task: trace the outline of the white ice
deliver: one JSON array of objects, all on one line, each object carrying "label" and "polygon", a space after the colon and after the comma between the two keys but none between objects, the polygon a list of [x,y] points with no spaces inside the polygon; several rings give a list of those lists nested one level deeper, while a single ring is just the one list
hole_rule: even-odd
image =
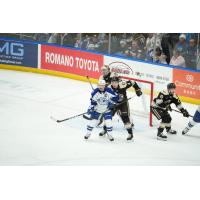
[{"label": "white ice", "polygon": [[[89,100],[91,89],[89,83],[69,79],[31,73],[5,70],[0,70],[0,165],[200,165],[200,125],[195,126],[188,135],[182,136],[181,132],[189,120],[178,113],[172,112],[173,122],[173,127],[178,131],[178,135],[168,135],[168,141],[158,141],[156,138],[156,127],[150,128],[148,125],[148,120],[144,118],[133,116],[135,125],[134,134],[135,138],[134,142],[126,142],[127,134],[119,120],[115,118],[113,124],[114,128],[113,133],[115,141],[111,142],[105,137],[100,139],[98,135],[102,128],[94,129],[93,134],[89,140],[85,141],[83,137],[86,131],[87,120],[80,117],[61,123],[56,123],[49,118],[52,116],[61,119],[75,115],[86,111],[89,104]],[[197,106],[184,103],[184,105],[192,115],[194,113]],[[137,106],[138,97],[136,97],[133,104],[130,106]]]}]

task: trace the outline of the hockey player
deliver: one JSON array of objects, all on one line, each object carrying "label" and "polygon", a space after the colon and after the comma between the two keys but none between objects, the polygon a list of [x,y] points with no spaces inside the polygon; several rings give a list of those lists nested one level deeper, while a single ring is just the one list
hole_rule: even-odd
[{"label": "hockey player", "polygon": [[198,123],[200,123],[200,107],[199,105],[196,111],[192,120],[190,121],[189,122],[185,129],[182,131],[183,136],[184,135],[194,126]]},{"label": "hockey player", "polygon": [[107,132],[108,137],[110,141],[113,141],[114,139],[112,136],[112,114],[111,110],[118,101],[119,99],[119,95],[115,94],[112,90],[111,88],[106,87],[106,83],[105,80],[100,80],[98,84],[98,87],[92,92],[91,97],[91,104],[88,110],[88,112],[91,116],[91,120],[90,120],[88,125],[87,126],[87,133],[84,138],[87,139],[89,138],[93,129],[97,124],[102,115],[105,122],[105,124]]},{"label": "hockey player", "polygon": [[[111,87],[114,92],[118,94],[119,94],[120,100],[119,98],[119,102],[125,102],[115,107],[115,108],[113,111],[113,117],[115,113],[118,112],[121,118],[128,133],[127,141],[133,139],[133,135],[132,126],[131,122],[130,117],[129,103],[127,99],[127,89],[131,87],[133,87],[135,90],[137,96],[141,96],[142,94],[142,92],[140,88],[137,84],[136,82],[130,81],[120,81],[120,79],[119,78],[115,76],[116,77],[112,77],[111,82]],[[107,132],[107,130],[105,126],[104,125],[104,130],[98,135],[102,136],[106,134]]]},{"label": "hockey player", "polygon": [[167,86],[167,90],[165,90],[159,93],[157,97],[153,100],[151,107],[151,110],[152,112],[158,120],[161,120],[158,130],[157,135],[157,139],[163,140],[167,140],[167,135],[166,136],[163,132],[166,127],[166,129],[167,133],[175,134],[177,133],[176,131],[171,129],[171,121],[172,119],[168,111],[172,111],[171,106],[169,106],[173,103],[175,104],[177,108],[181,111],[184,117],[189,117],[189,114],[187,110],[183,108],[183,107],[179,98],[176,94],[175,92],[176,88],[176,85],[173,83],[169,83]]},{"label": "hockey player", "polygon": [[101,70],[102,70],[102,74],[99,78],[99,80],[103,80],[101,79],[105,80],[107,86],[111,84],[111,74],[110,69],[108,65],[104,65]]}]

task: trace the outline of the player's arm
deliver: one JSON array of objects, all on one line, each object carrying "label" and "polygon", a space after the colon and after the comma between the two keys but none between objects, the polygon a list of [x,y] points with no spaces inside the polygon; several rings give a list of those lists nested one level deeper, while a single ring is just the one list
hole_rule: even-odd
[{"label": "player's arm", "polygon": [[138,82],[132,81],[131,82],[131,83],[133,87],[135,90],[137,96],[141,96],[142,94],[142,93],[141,89],[137,83]]},{"label": "player's arm", "polygon": [[116,104],[118,103],[120,98],[119,96],[120,95],[115,92],[110,88],[108,88],[108,92],[110,97],[108,105],[108,109],[112,109],[116,106],[114,105],[118,105]]},{"label": "player's arm", "polygon": [[152,106],[155,107],[160,107],[161,105],[162,103],[163,105],[163,100],[164,96],[163,92],[159,92],[158,96],[155,98],[154,99],[152,103]]},{"label": "player's arm", "polygon": [[96,96],[97,90],[95,89],[91,94],[90,101],[90,105],[88,109],[88,113],[93,113],[91,112],[95,111],[97,104],[97,94]]},{"label": "player's arm", "polygon": [[181,111],[184,117],[189,117],[189,115],[188,111],[184,108],[183,109],[182,103],[179,98],[175,93],[173,96],[173,103],[176,105],[177,109]]}]

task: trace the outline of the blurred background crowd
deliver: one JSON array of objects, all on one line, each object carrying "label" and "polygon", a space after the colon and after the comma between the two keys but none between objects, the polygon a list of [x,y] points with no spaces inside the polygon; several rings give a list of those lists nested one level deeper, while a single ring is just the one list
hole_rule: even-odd
[{"label": "blurred background crowd", "polygon": [[168,64],[185,68],[194,69],[200,70],[200,53],[199,49],[200,43],[200,33],[133,33],[11,33],[7,34],[5,33],[0,33],[0,37],[5,37],[18,39],[23,40],[28,40],[40,42],[45,42],[70,47],[78,48],[109,54],[125,57],[133,58],[135,59],[164,64]]}]

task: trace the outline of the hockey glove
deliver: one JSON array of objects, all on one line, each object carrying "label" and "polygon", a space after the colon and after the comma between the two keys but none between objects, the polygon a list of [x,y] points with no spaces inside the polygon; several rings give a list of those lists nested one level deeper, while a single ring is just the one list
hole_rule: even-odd
[{"label": "hockey glove", "polygon": [[169,104],[166,108],[166,110],[171,112],[172,110],[171,106]]},{"label": "hockey glove", "polygon": [[138,96],[138,97],[142,95],[142,93],[141,89],[139,89],[135,91],[137,96]]},{"label": "hockey glove", "polygon": [[181,111],[184,117],[189,117],[189,114],[187,110],[186,109],[182,109]]},{"label": "hockey glove", "polygon": [[115,105],[114,104],[109,102],[107,108],[112,111],[114,109]]},{"label": "hockey glove", "polygon": [[88,114],[90,114],[96,110],[96,106],[92,105],[90,105],[87,111]]}]

